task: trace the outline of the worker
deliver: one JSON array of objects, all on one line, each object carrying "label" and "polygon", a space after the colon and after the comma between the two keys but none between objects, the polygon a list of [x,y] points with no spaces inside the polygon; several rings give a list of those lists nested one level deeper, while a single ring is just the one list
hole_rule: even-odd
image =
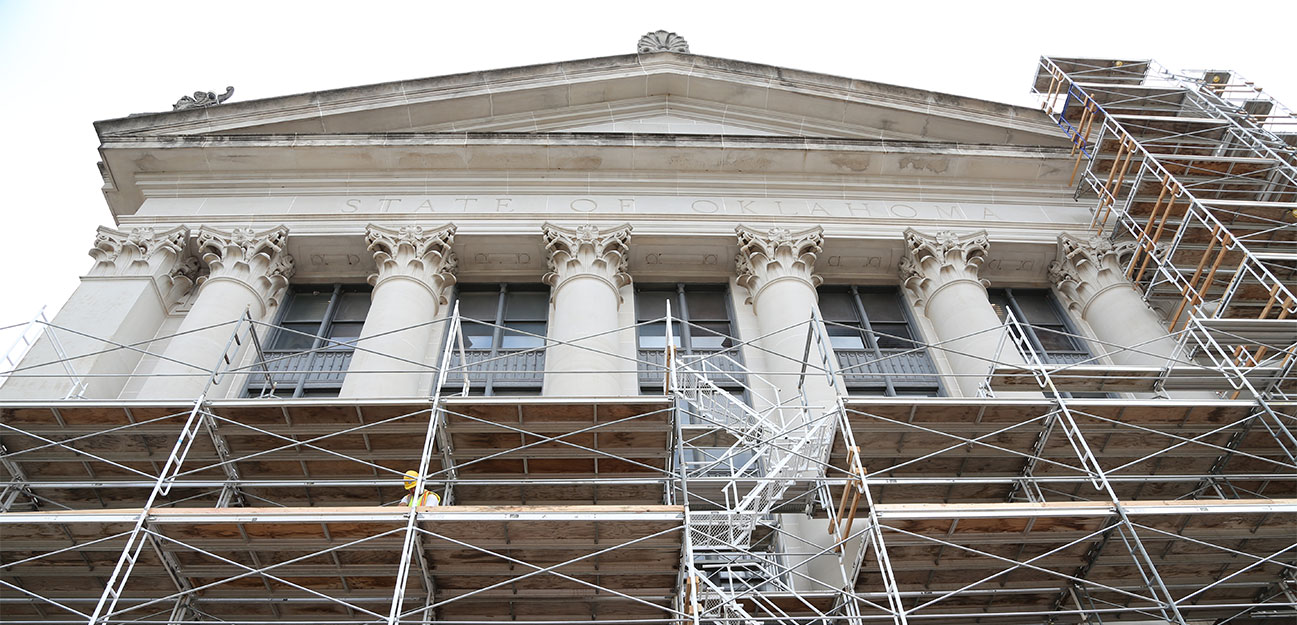
[{"label": "worker", "polygon": [[417,471],[411,470],[404,473],[404,487],[408,492],[400,502],[400,506],[407,506],[412,508],[419,507],[430,507],[439,506],[441,502],[440,496],[433,492],[426,489],[422,490],[421,494],[415,496],[414,491],[418,483],[419,475]]}]

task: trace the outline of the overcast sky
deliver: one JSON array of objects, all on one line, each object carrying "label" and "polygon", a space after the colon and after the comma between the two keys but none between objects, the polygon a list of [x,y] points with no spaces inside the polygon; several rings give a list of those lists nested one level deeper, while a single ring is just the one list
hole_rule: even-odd
[{"label": "overcast sky", "polygon": [[[1291,107],[1297,107],[1297,55],[1293,43],[1297,2],[1012,2],[808,2],[675,2],[646,0],[586,2],[310,2],[256,1],[79,2],[0,0],[0,177],[5,193],[0,221],[0,326],[27,320],[43,304],[56,311],[92,263],[87,255],[97,225],[114,225],[101,193],[93,121],[168,109],[182,94],[236,87],[235,101],[373,83],[556,61],[633,53],[640,34],[664,28],[686,37],[694,53],[769,64],[1019,104],[1031,104],[1028,89],[1039,55],[1150,58],[1175,69],[1214,68],[1238,70]],[[11,339],[0,331],[0,351]]]}]

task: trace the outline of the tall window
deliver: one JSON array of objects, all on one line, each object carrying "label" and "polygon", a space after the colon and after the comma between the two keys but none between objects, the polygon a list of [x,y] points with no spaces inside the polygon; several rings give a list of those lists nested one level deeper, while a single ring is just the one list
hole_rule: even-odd
[{"label": "tall window", "polygon": [[[681,283],[672,285],[649,285],[636,288],[636,311],[639,328],[638,336],[639,358],[642,363],[640,369],[640,383],[645,392],[661,394],[664,362],[663,352],[666,342],[666,322],[657,320],[666,316],[669,302],[672,318],[672,339],[683,362],[691,363],[698,368],[716,372],[733,372],[738,370],[736,363],[741,362],[732,326],[727,285],[694,285]],[[720,387],[735,387],[741,384],[736,375],[718,374],[709,376]]]},{"label": "tall window", "polygon": [[851,395],[873,395],[894,396],[903,395],[934,396],[942,394],[936,370],[909,317],[898,290],[894,287],[849,287],[822,287],[819,292],[819,306],[848,391]]},{"label": "tall window", "polygon": [[[286,298],[275,329],[270,334],[264,348],[266,366],[274,383],[273,394],[278,397],[337,397],[355,348],[354,340],[359,337],[370,306],[371,290],[367,285],[293,285]],[[247,389],[248,396],[270,395],[271,390],[265,375],[258,375],[255,367]]]},{"label": "tall window", "polygon": [[1067,320],[1062,309],[1048,289],[990,289],[987,294],[1001,320],[1006,319],[1005,311],[1011,311],[1020,323],[1027,340],[1047,364],[1071,364],[1090,359],[1092,355]]},{"label": "tall window", "polygon": [[[538,395],[541,391],[544,367],[544,350],[549,304],[549,289],[543,285],[519,284],[462,284],[457,295],[464,336],[465,353],[471,393],[489,395]],[[460,386],[462,378],[453,371],[447,385],[452,389]],[[453,366],[459,367],[460,352],[457,344],[453,348]]]}]

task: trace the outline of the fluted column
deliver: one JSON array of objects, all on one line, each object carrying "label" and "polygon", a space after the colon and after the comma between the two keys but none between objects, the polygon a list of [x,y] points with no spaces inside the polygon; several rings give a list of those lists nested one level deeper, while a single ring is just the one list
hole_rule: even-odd
[{"label": "fluted column", "polygon": [[591,224],[569,229],[546,223],[543,227],[543,235],[548,255],[549,272],[544,276],[544,282],[551,286],[551,299],[554,309],[548,337],[567,343],[550,346],[546,354],[543,394],[561,396],[612,396],[636,394],[637,388],[626,388],[629,377],[616,372],[635,369],[635,361],[619,357],[618,310],[622,300],[620,290],[632,281],[626,270],[631,225],[602,229]]},{"label": "fluted column", "polygon": [[[247,228],[225,231],[204,227],[198,231],[197,246],[199,257],[210,273],[200,284],[196,299],[177,332],[166,348],[164,356],[139,394],[143,398],[193,398],[207,385],[208,373],[216,367],[235,329],[235,322],[248,310],[254,320],[265,321],[284,293],[294,269],[293,259],[285,250],[288,228],[281,226],[260,232]],[[227,376],[220,387],[209,391],[209,395],[220,395],[233,380],[243,381],[244,376]]]},{"label": "fluted column", "polygon": [[964,396],[976,396],[980,385],[989,372],[992,361],[1021,365],[1024,361],[1012,342],[1003,339],[1002,324],[989,301],[984,282],[977,276],[989,250],[989,241],[985,230],[962,235],[945,230],[930,236],[908,228],[905,233],[905,254],[899,267],[902,283],[915,297],[937,334],[936,339],[957,377],[957,383]]},{"label": "fluted column", "polygon": [[[736,261],[738,275],[737,284],[748,291],[747,302],[753,306],[761,338],[757,345],[763,350],[766,367],[771,373],[767,378],[779,388],[781,401],[787,405],[795,405],[798,392],[798,381],[806,348],[807,331],[812,309],[818,299],[816,289],[823,279],[813,271],[823,241],[823,229],[819,226],[795,232],[785,228],[755,229],[741,225],[736,228],[739,250]],[[834,402],[834,391],[823,374],[807,374],[803,384],[809,401],[815,405],[828,405]]]},{"label": "fluted column", "polygon": [[[145,226],[128,232],[100,227],[89,253],[96,262],[52,322],[58,329],[51,330],[61,346],[71,368],[84,385],[76,390],[81,397],[89,399],[110,399],[118,397],[145,350],[152,349],[145,342],[155,336],[170,307],[193,286],[198,271],[198,261],[187,253],[189,230],[183,226],[161,231]],[[0,398],[61,398],[73,390],[72,382],[47,334],[25,356],[21,367],[52,363],[24,371],[18,376],[10,378],[0,390]]]},{"label": "fluted column", "polygon": [[[1155,312],[1148,307],[1125,274],[1125,267],[1136,247],[1132,241],[1115,245],[1108,239],[1096,237],[1082,239],[1062,233],[1058,239],[1057,258],[1048,267],[1048,275],[1061,301],[1091,327],[1097,339],[1109,345],[1099,347],[1118,365],[1165,366],[1176,351],[1176,344]],[[1132,346],[1134,350],[1120,350],[1118,346]]]},{"label": "fluted column", "polygon": [[411,397],[428,395],[434,377],[432,367],[440,364],[429,360],[430,344],[434,334],[441,334],[439,325],[432,324],[447,301],[446,293],[455,283],[456,258],[452,248],[456,227],[450,224],[432,229],[410,224],[395,230],[371,224],[366,229],[366,238],[378,269],[368,280],[374,287],[371,306],[340,394],[344,397]]}]

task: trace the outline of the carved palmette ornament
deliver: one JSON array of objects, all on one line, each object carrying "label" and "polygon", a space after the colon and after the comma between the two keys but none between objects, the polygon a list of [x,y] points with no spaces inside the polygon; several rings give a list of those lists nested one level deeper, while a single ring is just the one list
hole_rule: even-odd
[{"label": "carved palmette ornament", "polygon": [[658,30],[646,34],[640,38],[637,48],[638,54],[649,54],[663,52],[668,52],[686,54],[690,53],[687,41],[676,33],[663,30]]},{"label": "carved palmette ornament", "polygon": [[199,256],[209,270],[208,281],[220,279],[236,280],[247,285],[260,296],[262,305],[267,308],[278,304],[294,271],[294,260],[286,251],[288,228],[283,226],[259,232],[249,228],[237,228],[229,232],[203,226],[199,231],[197,238]]},{"label": "carved palmette ornament", "polygon": [[565,228],[546,223],[541,227],[548,256],[548,272],[543,279],[556,293],[565,281],[577,275],[592,275],[604,280],[616,291],[632,282],[627,271],[631,228],[629,224],[603,230],[593,225],[581,225],[573,229]]},{"label": "carved palmette ornament", "polygon": [[898,267],[903,286],[914,295],[919,305],[923,306],[935,291],[946,284],[958,280],[969,280],[986,284],[978,275],[989,251],[989,240],[987,232],[983,230],[961,235],[951,231],[942,231],[931,236],[908,228],[904,233],[905,243],[905,253]]},{"label": "carved palmette ornament", "polygon": [[456,228],[453,224],[427,229],[418,225],[405,225],[396,229],[370,224],[365,231],[368,248],[373,254],[378,272],[369,276],[369,283],[376,287],[385,280],[398,277],[411,278],[427,287],[442,306],[448,302],[446,294],[456,282],[457,257],[452,249]]},{"label": "carved palmette ornament", "polygon": [[762,289],[767,285],[779,279],[792,278],[804,280],[814,287],[822,283],[822,278],[814,272],[814,265],[823,245],[823,228],[818,226],[800,231],[792,231],[786,228],[773,228],[763,231],[740,225],[736,229],[739,251],[735,259],[738,274],[737,283],[749,291],[748,303],[754,302]]}]

